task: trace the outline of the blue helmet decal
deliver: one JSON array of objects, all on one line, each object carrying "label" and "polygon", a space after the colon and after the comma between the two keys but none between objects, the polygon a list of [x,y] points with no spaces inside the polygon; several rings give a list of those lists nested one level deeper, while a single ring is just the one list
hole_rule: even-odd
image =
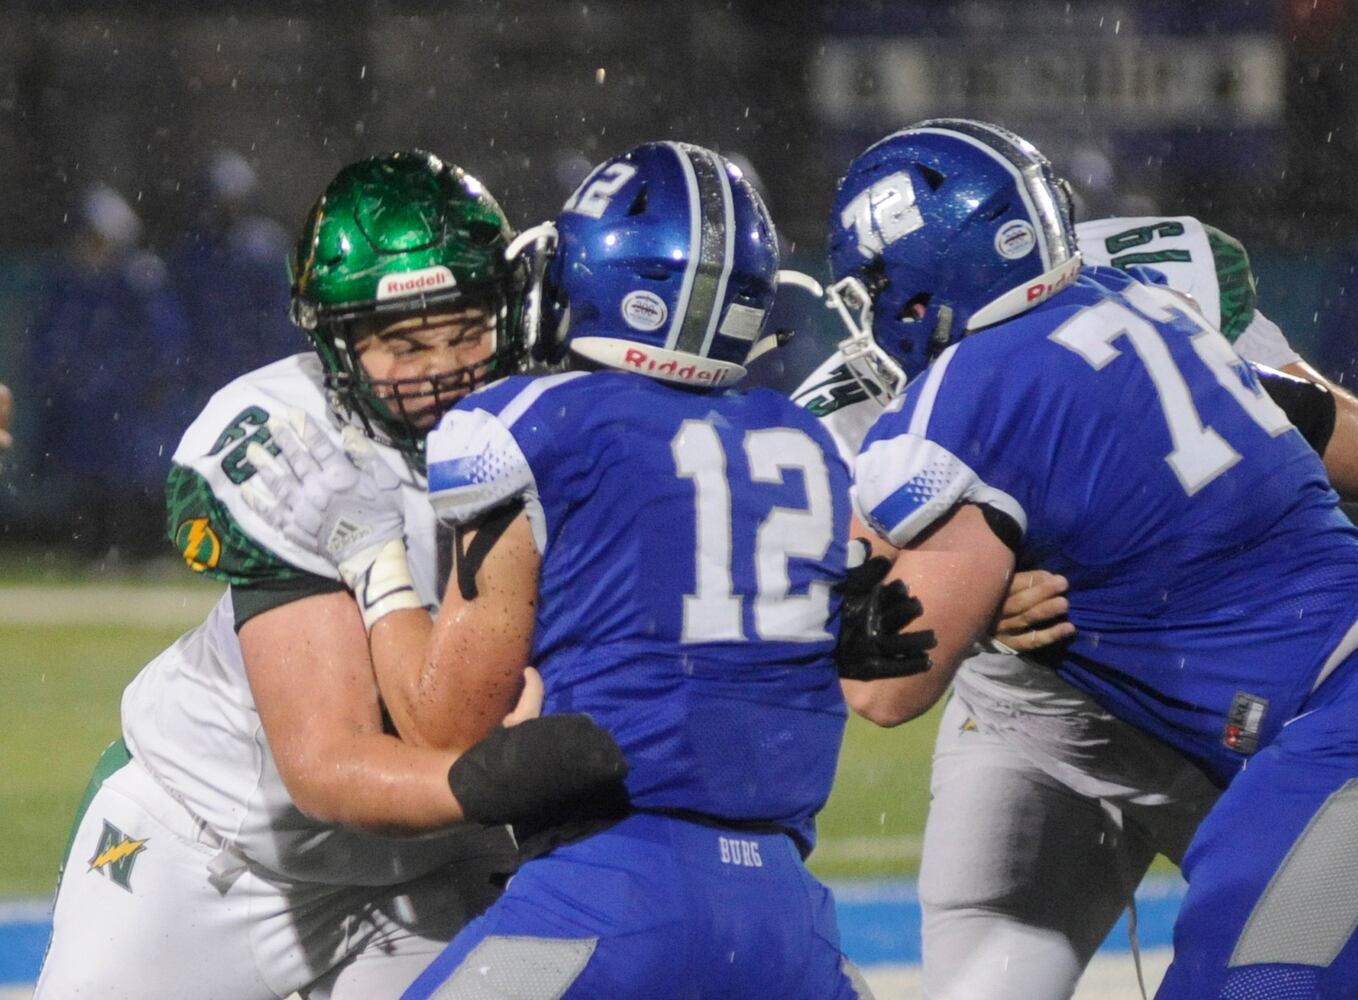
[{"label": "blue helmet decal", "polygon": [[671,381],[700,385],[729,384],[744,375],[743,364],[761,330],[775,291],[778,260],[776,234],[760,197],[736,167],[712,151],[684,143],[661,142],[642,145],[595,168],[566,203],[556,221],[556,251],[543,276],[543,332],[540,351],[549,361],[562,361],[569,352],[612,367],[639,371]]},{"label": "blue helmet decal", "polygon": [[[987,123],[958,119],[927,120],[886,137],[855,158],[839,185],[829,224],[829,253],[836,295],[860,357],[880,352],[873,375],[881,382],[883,370],[896,391],[951,343],[976,330],[1018,315],[1074,280],[1080,268],[1068,190],[1039,151],[1014,133]],[[850,320],[853,307],[871,331]]]}]

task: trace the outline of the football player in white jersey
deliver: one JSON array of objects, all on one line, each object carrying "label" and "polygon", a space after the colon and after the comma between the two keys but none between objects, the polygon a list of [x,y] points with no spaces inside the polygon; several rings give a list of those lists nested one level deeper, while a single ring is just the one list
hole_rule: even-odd
[{"label": "football player in white jersey", "polygon": [[[423,435],[456,400],[512,363],[520,343],[513,320],[520,278],[504,252],[513,234],[497,204],[474,178],[426,153],[415,150],[362,160],[341,170],[310,212],[294,260],[293,313],[316,348],[246,374],[215,394],[178,445],[168,485],[169,532],[191,569],[229,585],[208,618],[145,667],[122,697],[122,737],[105,754],[81,806],[59,882],[53,936],[36,991],[40,1000],[73,998],[273,1000],[297,992],[308,998],[395,997],[468,920],[494,898],[515,859],[506,823],[525,807],[560,805],[560,796],[593,787],[596,762],[609,782],[617,777],[612,740],[584,724],[564,736],[572,764],[538,752],[564,743],[550,719],[531,719],[459,755],[401,742],[386,723],[369,656],[363,617],[394,607],[434,607],[441,592],[439,539],[423,476]],[[394,594],[361,585],[355,598],[332,563],[300,547],[251,512],[243,498],[257,469],[244,457],[251,442],[273,451],[265,426],[270,415],[301,412],[315,433],[368,440],[402,508],[413,587]],[[513,721],[537,715],[532,675]],[[313,489],[346,489],[351,483],[317,480]],[[337,534],[328,545],[341,555],[347,539]]]},{"label": "football player in white jersey", "polygon": [[[1046,1000],[1069,997],[1093,953],[1109,932],[1157,852],[1178,862],[1198,823],[1220,793],[1199,770],[1163,744],[1118,720],[1042,665],[1014,652],[1035,650],[1069,635],[1062,578],[1036,571],[1017,574],[992,646],[967,660],[958,671],[937,737],[920,877],[925,993],[932,1000],[975,1000],[1004,995]],[[1087,265],[1154,268],[1177,290],[1190,295],[1212,325],[1221,328],[1243,358],[1308,380],[1304,385],[1275,379],[1270,383],[1292,418],[1322,450],[1326,468],[1342,497],[1358,496],[1358,400],[1314,371],[1291,347],[1280,329],[1256,309],[1255,280],[1240,241],[1191,217],[1107,218],[1078,224],[1077,235]],[[847,456],[853,456],[882,407],[858,383],[829,344],[843,336],[811,319],[784,345],[751,366],[751,378],[780,387],[823,418]]]}]

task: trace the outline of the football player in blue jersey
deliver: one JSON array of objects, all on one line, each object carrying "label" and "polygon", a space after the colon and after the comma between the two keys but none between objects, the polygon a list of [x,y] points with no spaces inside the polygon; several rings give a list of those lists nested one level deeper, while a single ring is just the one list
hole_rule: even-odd
[{"label": "football player in blue jersey", "polygon": [[1350,996],[1358,976],[1358,900],[1350,873],[1358,869],[1358,727],[1358,532],[1340,513],[1320,461],[1220,335],[1179,295],[1109,268],[1083,268],[1063,186],[1034,147],[1004,129],[973,121],[936,119],[890,135],[854,160],[840,185],[829,225],[836,292],[859,326],[856,362],[905,388],[871,429],[855,462],[856,511],[896,551],[894,573],[910,581],[925,609],[920,621],[939,636],[932,671],[849,690],[854,708],[885,726],[922,714],[943,693],[960,661],[997,616],[1011,573],[1041,566],[1067,577],[1073,635],[1047,658],[1056,673],[1119,717],[1183,753],[1225,790],[1190,844],[1183,865],[1190,886],[1175,929],[1175,956],[1158,997]]},{"label": "football player in blue jersey", "polygon": [[[870,993],[840,952],[831,896],[802,864],[815,842],[814,819],[829,794],[846,715],[835,660],[849,556],[849,470],[817,418],[771,390],[732,391],[773,298],[779,259],[774,229],[759,196],[728,161],[703,147],[665,142],[642,145],[597,167],[570,198],[555,224],[526,233],[537,277],[526,299],[537,361],[555,374],[510,377],[463,398],[428,437],[429,491],[440,517],[458,526],[455,575],[435,623],[420,611],[399,610],[375,619],[369,634],[383,696],[404,739],[455,748],[490,738],[528,663],[536,664],[545,686],[544,715],[584,712],[613,734],[630,765],[624,787],[523,836],[529,857],[500,899],[419,978],[406,996],[853,998]],[[372,480],[366,501],[336,499],[304,517],[322,551],[329,539],[364,534],[368,561],[356,588],[379,599],[406,586],[399,512],[380,509],[381,481]],[[277,429],[285,457],[303,481],[335,456],[309,453],[306,427],[299,438]],[[893,652],[923,669],[925,640],[909,637]],[[279,485],[305,505],[304,491]]]},{"label": "football player in blue jersey", "polygon": [[[1112,928],[1157,852],[1178,864],[1199,823],[1221,793],[1198,769],[1159,740],[1115,718],[1040,662],[1016,655],[1068,636],[1074,628],[1064,620],[1064,579],[1037,569],[1016,573],[995,636],[959,667],[938,726],[919,875],[923,994],[931,1000],[978,1000],[1001,995],[1036,1000],[1068,1000],[1086,964]],[[1255,368],[1261,383],[1322,457],[1331,482],[1342,498],[1358,495],[1358,401],[1307,366],[1278,327],[1256,309],[1255,279],[1240,241],[1190,216],[1081,220],[1075,230],[1084,264],[1146,269],[1142,276],[1191,295],[1204,318]],[[845,333],[815,284],[793,293],[782,282],[769,324],[779,345],[750,361],[746,383],[776,387],[819,416],[851,461],[882,407],[850,373],[837,348]]]}]

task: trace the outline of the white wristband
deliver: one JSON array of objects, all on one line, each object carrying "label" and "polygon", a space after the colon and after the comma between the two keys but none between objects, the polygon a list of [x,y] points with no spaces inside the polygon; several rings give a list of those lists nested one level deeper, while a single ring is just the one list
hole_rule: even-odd
[{"label": "white wristband", "polygon": [[366,629],[370,632],[378,620],[394,611],[406,609],[423,609],[424,605],[415,588],[408,565],[404,542],[398,538],[390,540],[383,545],[371,563],[357,578],[354,594]]}]

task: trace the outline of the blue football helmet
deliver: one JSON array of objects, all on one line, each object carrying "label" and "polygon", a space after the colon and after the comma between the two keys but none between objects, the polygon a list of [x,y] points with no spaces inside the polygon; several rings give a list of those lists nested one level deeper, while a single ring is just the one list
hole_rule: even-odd
[{"label": "blue football helmet", "polygon": [[525,302],[525,317],[536,358],[550,365],[566,363],[572,356],[607,367],[639,372],[667,381],[701,387],[730,385],[746,374],[743,365],[760,334],[775,293],[779,261],[775,230],[760,197],[735,165],[710,150],[676,141],[643,144],[596,167],[568,200],[554,225],[528,231],[510,253],[519,253],[524,239],[535,244],[535,277]]},{"label": "blue football helmet", "polygon": [[1082,264],[1075,237],[1071,191],[1036,147],[1000,126],[963,119],[927,120],[890,135],[855,158],[839,185],[830,218],[828,246],[833,281],[828,300],[849,327],[850,337],[840,346],[854,371],[874,395],[895,395],[944,348],[970,333],[1020,314],[1074,281]]}]

